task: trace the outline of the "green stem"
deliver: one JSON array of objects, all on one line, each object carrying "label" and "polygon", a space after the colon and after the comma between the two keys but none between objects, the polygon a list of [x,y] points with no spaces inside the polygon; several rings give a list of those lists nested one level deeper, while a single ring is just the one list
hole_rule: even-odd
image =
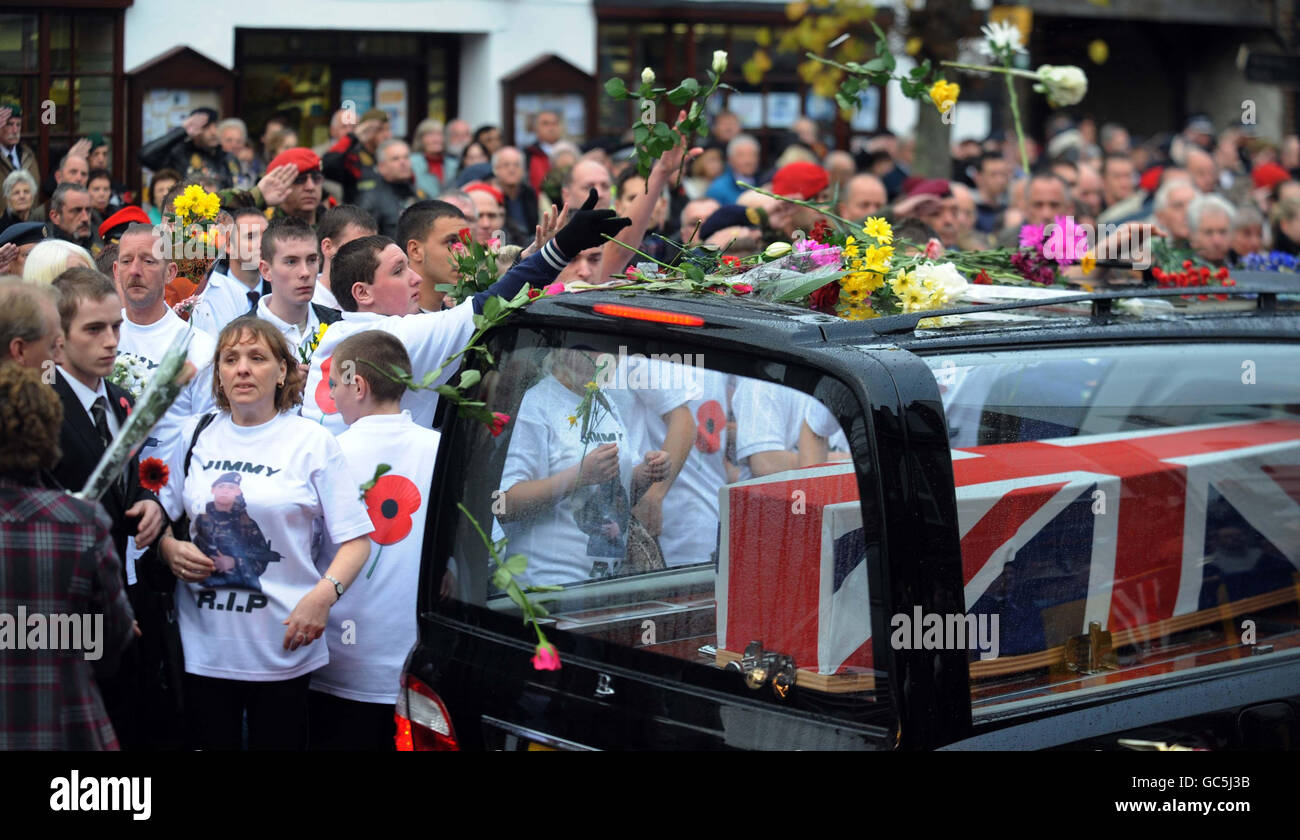
[{"label": "green stem", "polygon": [[1013,78],[1009,74],[1005,77],[1013,120],[1017,136],[1019,152],[1023,172],[1027,177],[1030,171],[1025,139],[1022,124],[1017,93]]},{"label": "green stem", "polygon": [[988,72],[1031,79],[1037,81],[1041,80],[1038,73],[1005,66],[1001,67],[982,65],[974,65],[949,61],[941,61],[941,65],[974,72]]},{"label": "green stem", "polygon": [[369,569],[365,577],[369,580],[371,577],[377,565],[378,560],[382,553],[384,546],[381,544]]},{"label": "green stem", "polygon": [[780,196],[744,182],[737,181],[737,186],[754,191],[760,194],[811,209],[818,212],[847,226],[852,230],[858,228],[857,224],[823,208],[814,203],[803,200]]},{"label": "green stem", "polygon": [[676,272],[678,270],[667,264],[662,262],[632,246],[622,242],[606,234],[602,234],[604,238],[619,245],[648,260],[670,271]]}]

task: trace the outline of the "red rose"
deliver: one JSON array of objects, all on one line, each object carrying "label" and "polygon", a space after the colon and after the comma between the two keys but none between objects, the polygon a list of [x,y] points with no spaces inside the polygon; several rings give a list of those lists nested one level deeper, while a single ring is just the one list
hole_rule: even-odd
[{"label": "red rose", "polygon": [[1192,268],[1193,262],[1189,259],[1183,261],[1182,266],[1183,270],[1188,270]]},{"label": "red rose", "polygon": [[828,222],[824,219],[818,221],[814,226],[809,234],[810,238],[820,243],[824,243],[830,232],[830,228]]},{"label": "red rose", "polygon": [[733,255],[726,255],[721,258],[722,265],[737,268],[741,267],[742,264],[740,259]]},{"label": "red rose", "polygon": [[125,396],[119,398],[119,404],[125,411],[127,416],[129,417],[132,411],[132,407],[131,404]]},{"label": "red rose", "polygon": [[467,227],[459,230],[458,236],[462,243],[468,246],[472,240],[472,235],[470,229]]},{"label": "red rose", "polygon": [[500,435],[510,420],[510,415],[500,412],[493,412],[493,419],[490,428],[493,438]]},{"label": "red rose", "polygon": [[839,282],[831,282],[813,292],[810,296],[811,309],[833,315],[839,298],[841,288]]},{"label": "red rose", "polygon": [[748,294],[753,291],[753,287],[751,284],[743,283],[733,284],[731,288],[734,294]]},{"label": "red rose", "polygon": [[535,650],[535,654],[532,660],[533,667],[537,670],[559,670],[561,666],[560,658],[554,646],[548,643],[539,643]]},{"label": "red rose", "polygon": [[531,300],[541,296],[541,291],[535,288],[530,288],[528,292],[528,298]]},{"label": "red rose", "polygon": [[1229,273],[1227,267],[1219,267],[1215,273],[1215,278],[1221,281],[1228,277]]}]

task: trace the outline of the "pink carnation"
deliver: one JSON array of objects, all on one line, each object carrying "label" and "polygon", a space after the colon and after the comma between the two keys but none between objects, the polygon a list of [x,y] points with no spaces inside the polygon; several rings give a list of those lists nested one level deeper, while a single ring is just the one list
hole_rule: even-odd
[{"label": "pink carnation", "polygon": [[930,238],[927,243],[925,249],[925,254],[926,258],[932,260],[937,259],[943,254],[944,248],[940,240],[936,238]]},{"label": "pink carnation", "polygon": [[1023,225],[1020,230],[1019,237],[1019,246],[1022,248],[1028,248],[1037,251],[1042,247],[1044,235],[1044,228],[1040,225]]},{"label": "pink carnation", "polygon": [[557,295],[565,292],[566,290],[563,282],[556,281],[544,287],[543,291],[547,295]]}]

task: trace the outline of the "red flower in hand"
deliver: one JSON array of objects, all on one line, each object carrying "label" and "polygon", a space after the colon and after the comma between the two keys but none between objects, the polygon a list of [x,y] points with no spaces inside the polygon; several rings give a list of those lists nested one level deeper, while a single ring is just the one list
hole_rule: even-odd
[{"label": "red flower in hand", "polygon": [[372,575],[384,546],[393,544],[402,540],[411,532],[413,525],[412,515],[420,509],[421,498],[418,488],[407,478],[393,473],[379,477],[370,489],[365,492],[364,499],[374,530],[369,537],[381,547],[366,574],[368,580]]},{"label": "red flower in hand", "polygon": [[500,435],[510,420],[510,415],[500,412],[493,412],[493,417],[490,429],[494,438]]},{"label": "red flower in hand", "polygon": [[533,667],[537,670],[559,670],[561,666],[560,658],[554,646],[547,642],[543,642],[538,644],[535,650],[535,654],[532,660]]},{"label": "red flower in hand", "polygon": [[155,493],[159,492],[167,483],[169,478],[169,468],[161,459],[151,457],[146,459],[139,464],[139,478],[141,486],[145,489]]},{"label": "red flower in hand", "polygon": [[472,239],[472,235],[470,229],[467,227],[459,230],[458,235],[459,239],[466,245],[468,246]]},{"label": "red flower in hand", "polygon": [[717,400],[711,400],[701,405],[697,412],[698,425],[695,447],[706,454],[713,454],[721,449],[721,435],[726,423],[726,417],[721,405]]},{"label": "red flower in hand", "polygon": [[332,357],[323,362],[321,368],[321,379],[315,390],[315,401],[324,414],[336,414],[338,410],[336,405],[330,394],[329,382]]}]

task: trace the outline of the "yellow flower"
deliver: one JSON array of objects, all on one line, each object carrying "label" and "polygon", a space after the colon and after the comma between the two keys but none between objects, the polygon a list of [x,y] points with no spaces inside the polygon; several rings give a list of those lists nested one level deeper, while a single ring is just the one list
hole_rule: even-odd
[{"label": "yellow flower", "polygon": [[1080,265],[1081,270],[1085,275],[1090,274],[1096,269],[1096,260],[1095,256],[1092,252],[1088,252],[1081,258]]},{"label": "yellow flower", "polygon": [[186,194],[182,194],[174,199],[173,205],[175,215],[184,221],[190,214],[193,206],[193,201],[191,197]]},{"label": "yellow flower", "polygon": [[889,284],[894,293],[901,296],[906,291],[912,288],[916,285],[914,272],[900,272],[889,280]]},{"label": "yellow flower", "polygon": [[879,244],[888,245],[892,243],[892,228],[889,223],[880,217],[871,217],[866,220],[863,230],[866,235],[874,238]]},{"label": "yellow flower", "polygon": [[931,296],[929,291],[918,285],[913,284],[900,294],[900,300],[905,313],[920,311],[932,308],[930,304]]},{"label": "yellow flower", "polygon": [[930,98],[940,113],[945,113],[956,104],[961,89],[958,84],[939,79],[932,86],[929,92]]},{"label": "yellow flower", "polygon": [[220,198],[215,194],[207,193],[196,204],[199,215],[208,219],[214,219],[220,211]]},{"label": "yellow flower", "polygon": [[892,246],[868,246],[864,256],[864,262],[867,270],[883,273],[887,271],[889,267],[889,261],[893,255],[893,250]]},{"label": "yellow flower", "polygon": [[590,391],[594,391],[598,389],[598,384],[594,381],[588,381],[585,386],[586,390]]},{"label": "yellow flower", "polygon": [[567,417],[567,419],[570,427],[576,426],[577,421],[577,417],[575,415],[571,415]]},{"label": "yellow flower", "polygon": [[905,48],[906,55],[914,56],[919,53],[923,45],[923,40],[919,37],[913,36],[906,41]]}]

